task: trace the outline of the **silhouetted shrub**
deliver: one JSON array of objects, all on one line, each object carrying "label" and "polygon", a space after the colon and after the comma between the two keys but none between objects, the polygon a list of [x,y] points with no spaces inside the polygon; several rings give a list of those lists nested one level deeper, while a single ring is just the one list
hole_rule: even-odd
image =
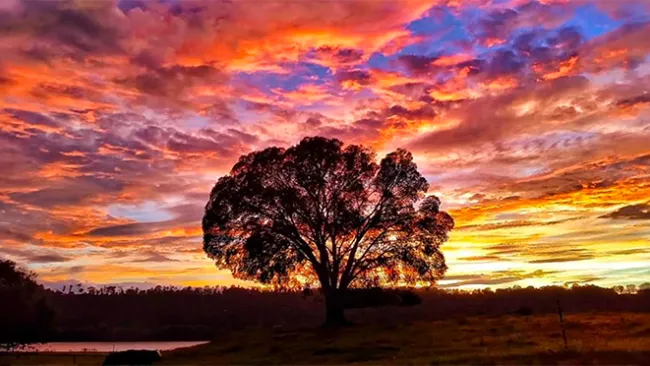
[{"label": "silhouetted shrub", "polygon": [[162,356],[159,351],[149,350],[127,350],[125,351],[113,352],[107,355],[102,365],[151,365],[154,363],[162,360]]},{"label": "silhouetted shrub", "polygon": [[529,316],[533,314],[533,310],[530,307],[526,306],[521,306],[513,312],[516,314],[522,316]]},{"label": "silhouetted shrub", "polygon": [[422,303],[422,300],[420,296],[419,296],[414,292],[410,290],[406,290],[401,292],[400,293],[401,302],[400,305],[405,306],[413,306],[418,305]]},{"label": "silhouetted shrub", "polygon": [[402,301],[398,292],[394,290],[375,287],[376,288],[360,289],[356,289],[350,290],[346,293],[344,305],[346,309],[378,307],[400,305]]}]

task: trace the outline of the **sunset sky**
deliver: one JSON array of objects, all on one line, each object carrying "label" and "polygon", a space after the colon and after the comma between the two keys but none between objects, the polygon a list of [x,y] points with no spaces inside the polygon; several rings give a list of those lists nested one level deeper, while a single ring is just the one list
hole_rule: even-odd
[{"label": "sunset sky", "polygon": [[604,286],[650,282],[650,3],[646,0],[550,0],[308,1],[26,1],[2,0],[0,4],[0,254],[25,266],[51,285],[70,283],[140,285],[218,285],[243,284],[215,267],[202,251],[200,220],[211,186],[242,154],[273,145],[290,146],[305,136],[322,135],[372,147],[380,156],[401,146],[412,151],[420,170],[457,223],[444,250],[449,270],[440,287],[471,288],[586,283]]}]

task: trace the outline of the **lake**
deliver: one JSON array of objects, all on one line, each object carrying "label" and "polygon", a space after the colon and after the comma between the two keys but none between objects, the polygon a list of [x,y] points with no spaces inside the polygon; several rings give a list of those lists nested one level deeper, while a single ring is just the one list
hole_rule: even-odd
[{"label": "lake", "polygon": [[188,347],[208,343],[208,341],[172,341],[168,342],[58,342],[46,343],[32,346],[25,350],[27,352],[104,352],[121,351],[131,349],[160,350],[162,351]]}]

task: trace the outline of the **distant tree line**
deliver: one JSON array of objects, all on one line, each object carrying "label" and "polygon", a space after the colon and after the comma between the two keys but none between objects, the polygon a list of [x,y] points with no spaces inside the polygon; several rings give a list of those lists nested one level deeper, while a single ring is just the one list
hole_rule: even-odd
[{"label": "distant tree line", "polygon": [[[321,324],[323,296],[318,290],[275,292],[249,288],[180,288],[160,286],[147,290],[108,287],[82,292],[48,292],[48,302],[55,310],[59,340],[202,340],[245,327],[292,327],[317,326]],[[377,288],[353,290],[346,296],[345,305],[352,321],[364,323],[381,322],[403,322],[441,319],[454,316],[496,315],[518,313],[523,307],[535,314],[556,312],[558,299],[566,313],[597,311],[606,312],[650,312],[650,289],[631,292],[586,285],[569,287],[517,288],[467,291],[431,289],[383,289]]]},{"label": "distant tree line", "polygon": [[[150,289],[70,286],[58,291],[46,289],[36,283],[32,274],[20,270],[19,280],[11,282],[2,278],[0,309],[0,343],[4,346],[49,341],[130,341],[201,340],[212,339],[246,327],[280,327],[284,328],[313,327],[322,324],[323,295],[317,290],[275,292],[252,288],[228,287],[186,287],[158,286]],[[350,291],[344,301],[351,321],[362,323],[395,323],[481,315],[556,313],[559,299],[566,314],[581,312],[650,312],[650,286],[605,288],[589,285],[569,287],[556,286],[464,291],[431,288],[389,289],[371,288]],[[16,271],[17,267],[8,261],[1,261],[7,268],[2,277]]]}]

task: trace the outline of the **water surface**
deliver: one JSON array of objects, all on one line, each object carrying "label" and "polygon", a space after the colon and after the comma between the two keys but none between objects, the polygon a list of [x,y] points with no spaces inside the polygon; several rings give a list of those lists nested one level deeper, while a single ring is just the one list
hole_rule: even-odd
[{"label": "water surface", "polygon": [[120,351],[132,349],[157,350],[162,351],[194,346],[201,344],[208,343],[208,341],[172,341],[168,342],[54,342],[35,345],[24,351],[31,352],[105,352]]}]

